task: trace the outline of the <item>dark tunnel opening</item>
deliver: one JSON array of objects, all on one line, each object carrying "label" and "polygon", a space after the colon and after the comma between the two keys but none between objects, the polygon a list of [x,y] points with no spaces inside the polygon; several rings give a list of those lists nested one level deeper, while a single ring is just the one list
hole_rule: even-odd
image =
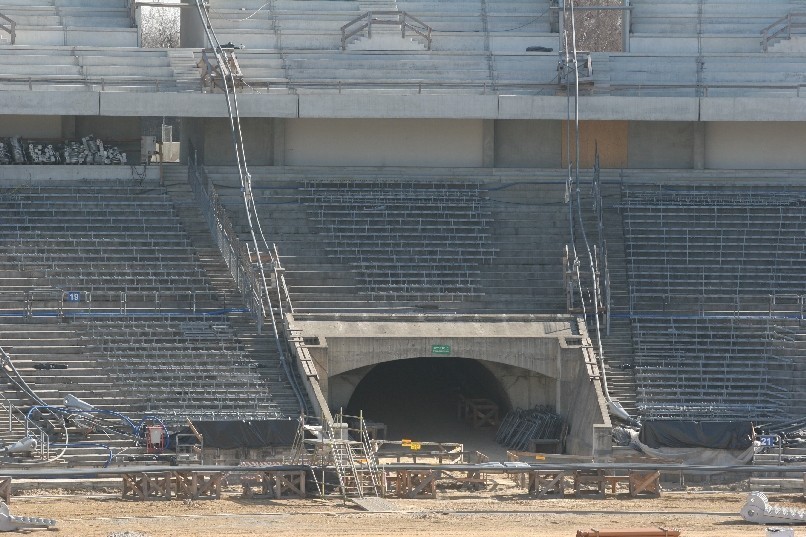
[{"label": "dark tunnel opening", "polygon": [[413,439],[417,441],[454,442],[463,443],[465,450],[477,450],[490,455],[501,450],[494,442],[496,427],[475,428],[461,419],[458,414],[459,395],[467,398],[491,400],[498,405],[500,418],[510,409],[509,399],[498,379],[477,360],[458,358],[416,358],[383,363],[374,367],[357,386],[345,411],[355,416],[361,410],[367,419],[387,424],[387,440]]}]

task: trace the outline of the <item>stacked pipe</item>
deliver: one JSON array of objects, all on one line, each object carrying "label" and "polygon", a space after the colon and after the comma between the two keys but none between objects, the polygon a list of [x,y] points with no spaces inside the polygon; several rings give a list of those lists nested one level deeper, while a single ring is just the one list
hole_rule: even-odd
[{"label": "stacked pipe", "polygon": [[12,164],[13,162],[10,150],[10,144],[1,140],[0,141],[0,165],[5,165]]},{"label": "stacked pipe", "polygon": [[120,151],[117,147],[105,145],[103,141],[91,135],[76,141],[65,141],[64,144],[40,143],[33,141],[23,142],[22,138],[16,137],[4,139],[0,138],[0,165],[17,164],[68,164],[77,165],[82,164],[91,165],[112,164],[125,165],[127,161],[126,153]]},{"label": "stacked pipe", "polygon": [[563,418],[550,406],[537,406],[532,409],[525,410],[517,409],[508,412],[502,421],[496,436],[496,442],[511,449],[522,451],[527,450],[531,440],[548,439],[559,439],[563,425]]}]

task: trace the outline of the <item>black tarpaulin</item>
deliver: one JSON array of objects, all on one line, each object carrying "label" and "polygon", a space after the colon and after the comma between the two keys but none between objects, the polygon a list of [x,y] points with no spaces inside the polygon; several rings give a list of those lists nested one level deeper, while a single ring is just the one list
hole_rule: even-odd
[{"label": "black tarpaulin", "polygon": [[649,421],[642,424],[638,440],[652,448],[667,447],[679,447],[684,448],[699,447],[717,449],[746,450],[752,444],[753,436],[753,430],[751,422],[741,421],[720,422],[670,421]]},{"label": "black tarpaulin", "polygon": [[[298,420],[252,420],[250,421],[194,421],[193,424],[196,429],[203,437],[204,447],[223,449],[246,448],[283,447],[292,446],[298,427]],[[182,433],[190,433],[189,429],[184,429]]]}]

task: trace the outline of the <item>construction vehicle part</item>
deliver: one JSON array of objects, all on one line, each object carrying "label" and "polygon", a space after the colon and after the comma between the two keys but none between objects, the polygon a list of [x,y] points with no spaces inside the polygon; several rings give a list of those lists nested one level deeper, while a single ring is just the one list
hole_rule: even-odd
[{"label": "construction vehicle part", "polygon": [[49,528],[56,525],[56,520],[49,519],[34,517],[14,516],[9,513],[8,505],[0,501],[0,532],[8,532],[17,531],[40,528]]},{"label": "construction vehicle part", "polygon": [[770,505],[767,497],[763,492],[751,492],[745,505],[741,508],[740,513],[743,519],[747,521],[759,524],[806,524],[806,510],[784,507]]}]

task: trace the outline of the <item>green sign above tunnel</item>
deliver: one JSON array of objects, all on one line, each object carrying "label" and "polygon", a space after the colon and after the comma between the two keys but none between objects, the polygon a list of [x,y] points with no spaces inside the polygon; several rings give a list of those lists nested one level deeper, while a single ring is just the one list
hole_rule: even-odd
[{"label": "green sign above tunnel", "polygon": [[432,345],[432,354],[448,355],[451,354],[451,346],[449,345]]}]

